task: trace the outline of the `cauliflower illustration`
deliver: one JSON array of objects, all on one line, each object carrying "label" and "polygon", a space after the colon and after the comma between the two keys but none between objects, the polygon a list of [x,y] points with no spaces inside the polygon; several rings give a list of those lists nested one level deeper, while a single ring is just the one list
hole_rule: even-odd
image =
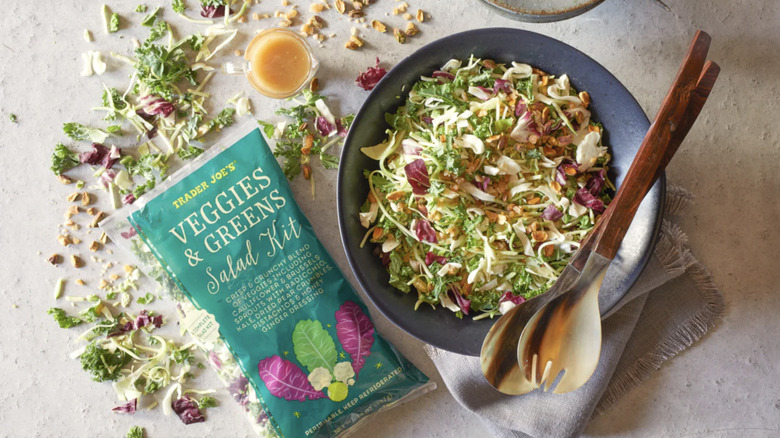
[{"label": "cauliflower illustration", "polygon": [[355,383],[354,377],[355,373],[352,366],[350,362],[340,362],[335,365],[334,370],[334,376],[337,381],[345,383],[350,386]]},{"label": "cauliflower illustration", "polygon": [[[313,370],[308,376],[309,381],[315,390],[319,391],[327,387],[331,384],[332,378],[329,370],[323,367],[318,367]],[[338,368],[333,371],[336,371]]]}]

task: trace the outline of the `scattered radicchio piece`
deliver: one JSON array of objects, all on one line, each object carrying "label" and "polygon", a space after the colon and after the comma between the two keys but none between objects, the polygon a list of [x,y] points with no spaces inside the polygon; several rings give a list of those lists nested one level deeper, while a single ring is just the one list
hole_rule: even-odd
[{"label": "scattered radicchio piece", "polygon": [[130,401],[124,404],[112,408],[112,411],[116,413],[124,413],[133,414],[136,412],[137,404],[137,398],[135,398]]},{"label": "scattered radicchio piece", "polygon": [[215,369],[220,370],[222,367],[222,362],[218,356],[214,351],[210,351],[209,354],[209,360],[212,364]]},{"label": "scattered radicchio piece", "polygon": [[540,136],[537,124],[530,112],[526,111],[519,116],[516,125],[511,132],[509,136],[517,141],[523,143],[529,142],[532,135]]},{"label": "scattered radicchio piece", "polygon": [[589,192],[587,188],[580,188],[575,194],[573,201],[578,204],[586,207],[592,210],[596,213],[603,213],[605,209],[603,202],[595,196]]},{"label": "scattered radicchio piece", "polygon": [[404,167],[407,179],[410,184],[415,195],[423,195],[427,194],[428,189],[430,186],[429,174],[427,168],[423,159],[417,159]]},{"label": "scattered radicchio piece", "polygon": [[[226,10],[226,5],[214,5],[208,6],[202,5],[201,16],[205,18],[215,18],[224,17]],[[232,9],[230,13],[232,14]]]},{"label": "scattered radicchio piece", "polygon": [[491,183],[491,179],[488,177],[484,177],[480,183],[479,182],[478,186],[483,192],[487,192],[487,189],[490,183]]},{"label": "scattered radicchio piece", "polygon": [[593,174],[586,184],[585,188],[588,192],[594,196],[598,196],[602,190],[605,184],[605,173],[604,169],[600,169],[597,173]]},{"label": "scattered radicchio piece", "polygon": [[116,331],[110,333],[106,336],[109,338],[121,335],[131,331],[139,329],[146,326],[153,326],[157,328],[161,327],[163,320],[162,315],[151,316],[147,314],[147,310],[142,310],[135,320],[126,323]]},{"label": "scattered radicchio piece", "polygon": [[454,295],[454,300],[463,312],[464,315],[468,315],[470,311],[470,301],[464,297],[459,293],[455,291],[450,291],[450,295]]},{"label": "scattered radicchio piece", "polygon": [[122,203],[126,205],[128,204],[132,204],[136,199],[133,193],[128,193],[122,197]]},{"label": "scattered radicchio piece", "polygon": [[352,301],[345,301],[335,313],[337,335],[344,351],[348,353],[352,359],[352,365],[356,378],[365,363],[366,359],[371,354],[370,350],[374,342],[374,337],[375,329],[370,319],[362,310],[359,305]]},{"label": "scattered radicchio piece", "polygon": [[455,79],[454,75],[450,73],[438,70],[437,70],[432,73],[432,77],[435,78],[443,78],[447,79],[451,81]]},{"label": "scattered radicchio piece", "polygon": [[101,164],[104,159],[109,153],[110,149],[101,144],[97,143],[92,143],[92,150],[85,152],[79,153],[79,161],[84,164],[96,165]]},{"label": "scattered radicchio piece", "polygon": [[258,372],[260,377],[263,381],[270,393],[275,396],[290,401],[294,400],[302,402],[306,400],[312,400],[327,397],[325,393],[316,390],[308,380],[306,373],[294,363],[284,359],[277,355],[273,355],[258,362]]},{"label": "scattered radicchio piece", "polygon": [[435,231],[428,220],[421,219],[416,221],[415,227],[415,231],[417,238],[421,241],[426,241],[432,243],[438,243]]},{"label": "scattered radicchio piece", "polygon": [[[492,89],[480,86],[475,87],[477,88],[487,95],[488,96],[489,96],[495,93],[494,89]],[[487,100],[489,97],[485,98],[481,100]]]},{"label": "scattered radicchio piece", "polygon": [[522,296],[515,295],[510,291],[506,291],[502,297],[500,298],[499,303],[503,302],[510,301],[515,304],[520,304],[526,301],[526,299]]},{"label": "scattered radicchio piece", "polygon": [[126,239],[129,239],[137,235],[137,231],[134,227],[130,227],[128,231],[126,231],[120,232],[120,236]]},{"label": "scattered radicchio piece", "polygon": [[403,153],[407,155],[419,156],[422,149],[421,145],[415,141],[411,139],[404,139],[402,142]]},{"label": "scattered radicchio piece", "polygon": [[112,145],[108,153],[103,157],[101,161],[101,165],[107,169],[110,169],[118,160],[121,156],[121,149],[117,148],[118,147]]},{"label": "scattered radicchio piece", "polygon": [[231,382],[227,389],[236,401],[242,406],[244,406],[249,403],[248,392],[248,380],[243,374],[239,377]]},{"label": "scattered radicchio piece", "polygon": [[387,71],[383,68],[379,67],[379,59],[377,56],[376,61],[376,67],[369,67],[366,72],[360,73],[355,82],[357,86],[362,88],[367,91],[372,90],[382,78],[386,75]]},{"label": "scattered radicchio piece", "polygon": [[577,172],[579,167],[572,161],[567,159],[562,161],[556,170],[556,181],[563,186],[567,184],[567,175],[566,170],[570,168]]},{"label": "scattered radicchio piece", "polygon": [[197,407],[193,399],[186,395],[172,402],[172,409],[177,414],[184,424],[190,424],[204,422],[205,419],[200,411]]},{"label": "scattered radicchio piece", "polygon": [[561,136],[557,138],[557,140],[560,146],[566,146],[572,143],[573,139],[573,135],[564,135],[566,136]]},{"label": "scattered radicchio piece", "polygon": [[136,115],[140,117],[145,121],[150,123],[154,120],[154,115],[144,112],[143,109],[140,109],[136,111]]},{"label": "scattered radicchio piece", "polygon": [[380,258],[383,265],[386,268],[390,266],[391,260],[389,256],[389,253],[384,253],[383,251],[380,255]]},{"label": "scattered radicchio piece", "polygon": [[337,134],[341,137],[343,138],[347,136],[348,131],[346,127],[344,127],[341,121],[341,119],[336,119],[336,124]]},{"label": "scattered radicchio piece", "polygon": [[563,213],[556,208],[553,204],[549,204],[543,212],[541,216],[545,219],[552,221],[556,221],[562,218]]},{"label": "scattered radicchio piece", "polygon": [[512,92],[512,87],[510,81],[499,78],[495,80],[494,88],[495,92],[499,91],[499,90],[503,91],[508,94]]},{"label": "scattered radicchio piece", "polygon": [[447,259],[443,256],[437,255],[432,252],[428,251],[426,255],[425,260],[426,265],[430,265],[435,262],[439,263],[439,264],[443,265],[447,263]]},{"label": "scattered radicchio piece", "polygon": [[322,137],[326,137],[332,133],[332,132],[337,131],[337,127],[333,124],[328,121],[324,116],[318,116],[315,120],[315,125],[318,132]]},{"label": "scattered radicchio piece", "polygon": [[107,188],[109,183],[113,182],[115,177],[116,177],[116,172],[110,169],[106,169],[101,175],[99,180],[103,186]]},{"label": "scattered radicchio piece", "polygon": [[433,123],[433,118],[432,118],[428,116],[424,116],[420,119],[424,122],[429,125]]},{"label": "scattered radicchio piece", "polygon": [[146,114],[151,116],[154,115],[159,115],[165,118],[167,117],[175,111],[175,106],[170,102],[160,97],[152,95],[148,95],[140,99],[143,106],[142,111]]}]

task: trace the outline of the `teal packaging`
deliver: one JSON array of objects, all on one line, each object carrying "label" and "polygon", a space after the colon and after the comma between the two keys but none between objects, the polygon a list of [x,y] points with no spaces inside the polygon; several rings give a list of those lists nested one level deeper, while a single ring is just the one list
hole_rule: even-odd
[{"label": "teal packaging", "polygon": [[285,177],[257,127],[226,148],[215,147],[132,206],[132,212],[125,217],[133,225],[121,233],[125,239],[136,233],[176,286],[198,310],[190,311],[182,322],[189,332],[206,345],[224,342],[257,397],[271,430],[280,437],[312,437],[337,436],[369,414],[395,404],[408,395],[432,389],[426,377],[377,334],[366,307],[315,235],[313,229],[297,205]]}]

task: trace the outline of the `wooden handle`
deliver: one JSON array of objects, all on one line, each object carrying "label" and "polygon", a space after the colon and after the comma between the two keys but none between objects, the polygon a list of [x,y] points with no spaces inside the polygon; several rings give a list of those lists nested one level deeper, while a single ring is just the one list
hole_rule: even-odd
[{"label": "wooden handle", "polygon": [[705,32],[698,31],[692,43],[672,86],[665,98],[654,121],[644,139],[614,199],[601,218],[602,226],[594,251],[609,259],[613,259],[642,200],[674,155],[695,121],[712,89],[719,72],[719,67],[711,61],[705,62],[711,39]]}]

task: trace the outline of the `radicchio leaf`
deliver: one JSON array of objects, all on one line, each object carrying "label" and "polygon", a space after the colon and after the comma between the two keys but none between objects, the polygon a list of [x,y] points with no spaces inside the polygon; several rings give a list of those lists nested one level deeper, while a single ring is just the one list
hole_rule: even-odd
[{"label": "radicchio leaf", "polygon": [[450,73],[438,70],[437,70],[432,73],[432,77],[435,78],[443,78],[447,79],[451,81],[455,79],[454,75]]},{"label": "radicchio leaf", "polygon": [[306,400],[312,400],[327,397],[322,391],[316,391],[308,380],[307,376],[298,366],[287,360],[283,359],[279,355],[274,355],[270,357],[262,360],[258,364],[258,369],[259,375],[272,395],[289,401],[296,400],[302,402]]},{"label": "radicchio leaf", "polygon": [[401,142],[403,153],[407,155],[419,156],[422,149],[422,147],[419,143],[414,140],[410,139],[405,139]]},{"label": "radicchio leaf", "polygon": [[464,297],[456,291],[450,291],[451,294],[454,295],[454,300],[460,308],[464,315],[468,315],[470,311],[470,301]]},{"label": "radicchio leaf", "polygon": [[569,160],[563,160],[556,170],[556,181],[563,186],[567,184],[567,176],[566,169],[574,169],[576,175],[578,167],[573,161]]},{"label": "radicchio leaf", "polygon": [[526,300],[523,296],[515,295],[510,291],[508,291],[500,298],[499,303],[503,302],[510,301],[515,304],[520,304],[526,301]]},{"label": "radicchio leaf", "polygon": [[315,117],[315,125],[318,132],[322,137],[326,137],[332,132],[337,130],[336,126],[328,121],[325,117],[321,116]]},{"label": "radicchio leaf", "polygon": [[97,143],[92,143],[92,150],[85,152],[79,153],[79,162],[92,165],[97,165],[101,163],[104,158],[108,155],[110,150],[105,146],[101,144]]},{"label": "radicchio leaf", "polygon": [[526,103],[522,100],[518,98],[515,109],[515,116],[519,117],[520,116],[524,114],[528,111]]},{"label": "radicchio leaf", "polygon": [[595,196],[589,192],[587,188],[580,188],[575,194],[573,201],[578,204],[586,207],[592,210],[596,213],[603,213],[605,209],[603,202]]},{"label": "radicchio leaf", "polygon": [[120,236],[126,239],[129,239],[137,235],[137,231],[134,227],[130,227],[128,231],[126,231],[120,232]]},{"label": "radicchio leaf", "polygon": [[132,204],[136,199],[133,193],[128,193],[122,197],[122,203],[125,204]]},{"label": "radicchio leaf", "polygon": [[420,241],[426,241],[432,243],[438,243],[435,230],[431,225],[430,222],[424,219],[416,220],[415,228],[415,232],[417,237]]},{"label": "radicchio leaf", "polygon": [[136,412],[137,404],[137,398],[135,398],[130,401],[124,404],[112,408],[112,411],[116,413],[124,413],[133,414]]},{"label": "radicchio leaf", "polygon": [[553,204],[549,204],[545,209],[542,214],[542,218],[552,221],[556,221],[563,217],[563,213],[556,208]]},{"label": "radicchio leaf", "polygon": [[336,119],[336,125],[337,133],[339,136],[343,138],[347,136],[348,130],[343,124],[341,120],[342,119]]},{"label": "radicchio leaf", "polygon": [[189,424],[203,422],[205,421],[205,419],[200,411],[197,407],[193,399],[186,395],[172,402],[172,409],[177,414],[184,424]]},{"label": "radicchio leaf", "polygon": [[511,93],[512,89],[512,85],[511,85],[510,81],[499,78],[495,80],[494,89],[496,93],[499,90],[503,91],[508,94]]},{"label": "radicchio leaf", "polygon": [[439,264],[443,265],[447,263],[447,259],[443,256],[437,255],[434,253],[429,251],[426,255],[425,260],[426,265],[430,265],[435,262],[439,263]]},{"label": "radicchio leaf", "polygon": [[367,91],[372,90],[382,78],[386,75],[387,71],[383,68],[379,67],[379,59],[377,56],[376,61],[376,67],[369,67],[366,72],[360,73],[355,82],[357,86],[362,88]]},{"label": "radicchio leaf", "polygon": [[345,301],[335,313],[337,335],[344,351],[350,354],[353,369],[357,377],[367,358],[371,354],[370,350],[374,342],[374,335],[375,329],[370,319],[362,310],[359,305],[352,301]]},{"label": "radicchio leaf", "polygon": [[419,195],[423,195],[427,194],[427,191],[430,186],[429,176],[427,168],[423,159],[417,159],[404,167],[407,179],[411,186],[414,194]]},{"label": "radicchio leaf", "polygon": [[605,171],[602,169],[597,172],[598,173],[593,174],[586,184],[585,189],[587,189],[589,193],[595,196],[598,196],[602,190],[605,184]]},{"label": "radicchio leaf", "polygon": [[175,106],[171,103],[163,98],[152,95],[148,95],[140,99],[143,106],[142,111],[149,115],[159,115],[165,118],[167,117],[175,111]]},{"label": "radicchio leaf", "polygon": [[[208,6],[202,5],[201,16],[205,18],[217,18],[225,16],[226,6],[224,5],[217,5],[219,6],[214,5]],[[232,9],[231,12],[232,15]]]}]

